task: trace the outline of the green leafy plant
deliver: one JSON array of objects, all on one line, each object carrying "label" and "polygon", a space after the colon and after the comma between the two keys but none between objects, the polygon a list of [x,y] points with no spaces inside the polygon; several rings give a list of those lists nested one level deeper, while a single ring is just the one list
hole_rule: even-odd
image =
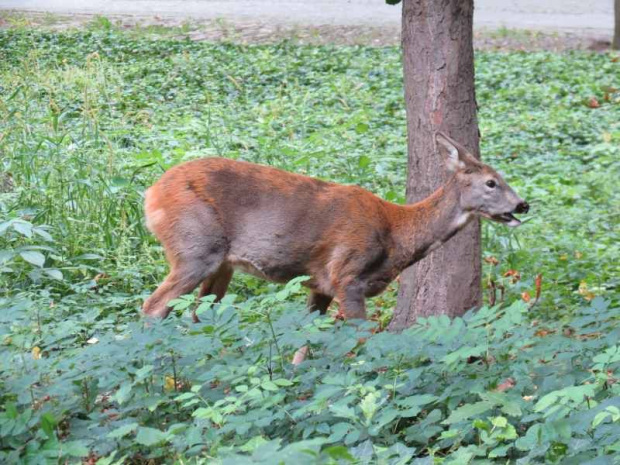
[{"label": "green leafy plant", "polygon": [[[486,306],[451,321],[445,317],[422,319],[401,335],[382,332],[394,306],[397,284],[368,304],[371,320],[358,328],[327,315],[307,314],[300,279],[281,287],[246,276],[236,276],[226,299],[180,297],[169,320],[145,323],[139,316],[140,304],[167,272],[161,248],[143,226],[142,193],[168,167],[199,156],[225,156],[266,164],[343,183],[357,183],[394,202],[404,202],[406,142],[400,55],[396,48],[298,46],[288,43],[263,47],[167,40],[170,31],[131,34],[100,17],[86,30],[51,33],[20,27],[0,31],[0,163],[13,177],[12,190],[0,197],[0,463],[74,463],[323,463],[613,463],[620,449],[618,315],[619,191],[620,100],[617,59],[607,54],[478,53],[476,67],[483,154],[532,205],[532,216],[515,232],[483,222]],[[308,360],[295,369],[290,362],[296,349],[309,346]],[[193,325],[188,315],[195,308],[201,322]]]}]

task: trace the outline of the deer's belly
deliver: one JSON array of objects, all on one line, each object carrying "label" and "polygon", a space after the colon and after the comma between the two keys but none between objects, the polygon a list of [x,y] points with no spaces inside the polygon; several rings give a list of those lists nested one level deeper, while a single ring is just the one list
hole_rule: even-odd
[{"label": "deer's belly", "polygon": [[365,291],[364,293],[365,297],[373,297],[383,293],[390,283],[392,279],[381,279],[379,280],[372,280],[367,282],[365,286]]},{"label": "deer's belly", "polygon": [[227,261],[234,269],[269,281],[280,283],[285,283],[294,278],[306,274],[304,269],[301,264],[291,263],[281,263],[277,264],[267,263],[251,257],[242,257],[231,255]]}]

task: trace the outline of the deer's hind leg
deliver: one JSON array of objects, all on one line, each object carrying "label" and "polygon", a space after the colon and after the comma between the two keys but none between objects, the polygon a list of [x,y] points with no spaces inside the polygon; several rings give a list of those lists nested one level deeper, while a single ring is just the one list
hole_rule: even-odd
[{"label": "deer's hind leg", "polygon": [[[210,276],[202,282],[198,296],[199,299],[207,295],[214,294],[216,297],[215,302],[220,302],[225,295],[234,272],[233,268],[226,263],[223,263],[217,271],[217,272]],[[192,312],[192,319],[194,323],[201,322],[200,321],[196,313],[196,308],[194,308]]]},{"label": "deer's hind leg", "polygon": [[319,311],[321,315],[326,314],[327,310],[333,299],[333,297],[315,291],[311,291],[308,297],[307,304],[308,309],[310,312],[315,311]]},{"label": "deer's hind leg", "polygon": [[224,263],[228,250],[228,245],[222,228],[214,212],[209,208],[204,208],[200,210],[193,210],[191,216],[182,217],[161,226],[166,228],[161,231],[154,231],[164,247],[171,271],[164,281],[150,297],[145,301],[142,310],[145,315],[162,318],[166,318],[172,309],[167,305],[169,301],[191,292],[201,283],[217,273]]}]

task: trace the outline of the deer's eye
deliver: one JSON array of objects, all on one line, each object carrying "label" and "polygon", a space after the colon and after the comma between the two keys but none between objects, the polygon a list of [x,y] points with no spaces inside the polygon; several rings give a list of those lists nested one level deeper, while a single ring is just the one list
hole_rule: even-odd
[{"label": "deer's eye", "polygon": [[486,185],[490,188],[495,188],[496,186],[496,182],[493,180],[488,180],[486,183]]}]

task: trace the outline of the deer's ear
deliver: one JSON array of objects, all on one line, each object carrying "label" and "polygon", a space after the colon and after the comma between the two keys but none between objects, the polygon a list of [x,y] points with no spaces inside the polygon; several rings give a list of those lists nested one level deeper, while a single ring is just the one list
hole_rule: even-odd
[{"label": "deer's ear", "polygon": [[436,141],[441,152],[443,152],[448,170],[452,171],[456,171],[460,169],[464,169],[468,163],[475,163],[476,161],[474,157],[461,145],[446,135],[440,132],[436,133]]}]

